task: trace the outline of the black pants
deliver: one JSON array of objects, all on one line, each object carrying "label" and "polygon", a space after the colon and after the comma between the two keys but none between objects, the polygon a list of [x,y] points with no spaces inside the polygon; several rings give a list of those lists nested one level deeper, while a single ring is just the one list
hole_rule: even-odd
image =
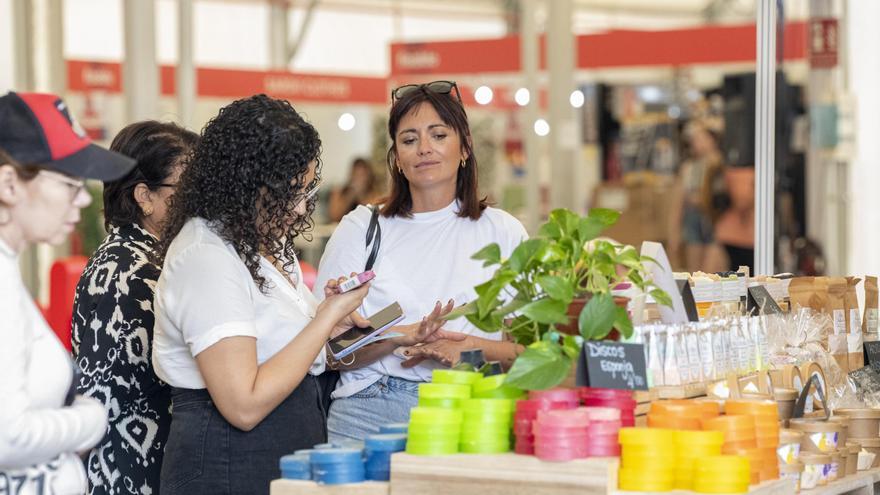
[{"label": "black pants", "polygon": [[280,477],[279,458],[326,441],[326,422],[317,381],[312,375],[306,375],[302,383],[271,413],[251,431],[245,432],[234,427],[220,414],[206,390],[172,389],[172,421],[161,472],[162,495],[236,494],[254,494],[269,495],[269,482]]}]

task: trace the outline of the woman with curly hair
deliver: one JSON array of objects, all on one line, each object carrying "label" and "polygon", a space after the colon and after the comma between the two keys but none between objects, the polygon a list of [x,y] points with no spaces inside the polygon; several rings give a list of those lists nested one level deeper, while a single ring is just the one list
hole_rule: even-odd
[{"label": "woman with curly hair", "polygon": [[259,95],[232,102],[207,124],[190,162],[180,178],[157,252],[162,268],[154,300],[156,319],[153,361],[157,375],[172,387],[172,421],[161,473],[162,494],[268,494],[270,480],[277,478],[279,457],[326,440],[325,417],[315,376],[325,370],[325,344],[330,337],[355,325],[363,327],[368,323],[354,312],[368,292],[368,285],[340,295],[333,280],[326,285],[325,299],[320,305],[305,286],[294,250],[295,240],[310,230],[315,192],[319,182],[321,141],[315,129],[287,102]]},{"label": "woman with curly hair", "polygon": [[170,198],[188,155],[198,140],[198,135],[172,123],[152,121],[140,121],[129,125],[116,135],[109,149],[137,160],[137,166],[122,178],[104,184],[104,214],[108,235],[89,260],[76,288],[71,338],[74,358],[83,373],[77,388],[83,394],[101,401],[108,412],[110,423],[104,440],[90,452],[87,461],[90,495],[159,492],[159,479],[163,453],[170,425],[170,389],[156,377],[150,362],[154,317],[152,305],[142,301],[152,301],[159,270],[149,259],[161,231]]}]

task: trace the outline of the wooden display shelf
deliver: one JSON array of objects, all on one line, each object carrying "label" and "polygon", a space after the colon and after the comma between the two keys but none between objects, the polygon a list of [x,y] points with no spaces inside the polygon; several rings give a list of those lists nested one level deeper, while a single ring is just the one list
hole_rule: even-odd
[{"label": "wooden display shelf", "polygon": [[853,495],[873,495],[875,492],[875,486],[880,480],[880,468],[872,468],[830,483],[823,487],[817,487],[813,489],[800,491],[801,495],[838,495],[842,494]]},{"label": "wooden display shelf", "polygon": [[692,384],[675,386],[658,386],[653,389],[657,394],[657,398],[662,399],[687,399],[694,398],[706,395],[707,387],[706,383],[696,383]]},{"label": "wooden display shelf", "polygon": [[[795,484],[793,480],[784,480],[779,479],[765,482],[758,485],[751,486],[746,495],[795,495]],[[608,495],[658,495],[657,492],[643,492],[633,491],[611,490]],[[696,492],[685,490],[674,490],[667,492],[663,492],[663,494],[676,495],[697,495]]]},{"label": "wooden display shelf", "polygon": [[271,482],[270,487],[270,495],[388,495],[390,490],[388,482],[382,482],[370,481],[361,483],[332,485],[320,485],[313,481],[281,479],[278,479]]},{"label": "wooden display shelf", "polygon": [[487,455],[473,454],[462,454],[446,456],[416,456],[399,453],[392,456],[391,482],[391,495],[447,495],[451,493],[458,495],[579,495],[599,494],[604,495],[617,486],[618,458],[598,458],[580,459],[567,462],[544,462],[533,456],[510,454]]}]

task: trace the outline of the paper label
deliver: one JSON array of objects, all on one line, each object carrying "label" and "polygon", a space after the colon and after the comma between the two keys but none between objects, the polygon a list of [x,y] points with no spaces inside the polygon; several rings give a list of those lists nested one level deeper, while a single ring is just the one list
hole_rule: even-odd
[{"label": "paper label", "polygon": [[850,309],[850,333],[861,333],[861,327],[862,327],[860,314],[858,309]]},{"label": "paper label", "polygon": [[747,297],[747,291],[748,285],[746,277],[738,277],[737,284],[737,294],[739,298],[743,298]]},{"label": "paper label", "polygon": [[686,335],[688,358],[691,382],[699,382],[702,380],[701,373],[701,361],[699,349],[698,335],[694,332],[688,332]]},{"label": "paper label", "polygon": [[713,357],[712,332],[707,330],[699,334],[699,348],[702,365],[703,379],[706,380],[710,380],[715,378],[713,367],[714,361]]},{"label": "paper label", "polygon": [[727,355],[727,348],[724,343],[724,332],[715,332],[713,338],[714,358],[715,360],[716,376],[721,377],[727,374],[728,370],[727,364],[728,360]]},{"label": "paper label", "polygon": [[880,311],[876,308],[870,308],[866,310],[866,328],[867,332],[872,333],[878,333],[878,329],[880,329]]},{"label": "paper label", "polygon": [[847,335],[847,339],[848,353],[861,353],[863,344],[862,337],[863,336],[859,333]]},{"label": "paper label", "polygon": [[680,378],[680,384],[687,384],[691,383],[690,378],[690,364],[687,351],[687,344],[685,335],[680,334],[675,337],[677,365]]},{"label": "paper label", "polygon": [[731,301],[739,301],[741,285],[739,280],[732,280],[728,281],[721,281],[722,287],[722,301],[726,302]]},{"label": "paper label", "polygon": [[816,432],[809,436],[811,442],[816,446],[818,450],[824,453],[837,449],[837,432]]},{"label": "paper label", "polygon": [[801,489],[806,489],[804,490],[815,488],[824,477],[824,465],[818,464],[806,464],[801,477]]},{"label": "paper label", "polygon": [[835,462],[830,463],[829,475],[828,473],[829,479],[830,480],[835,480],[838,478],[839,472],[839,463]]},{"label": "paper label", "polygon": [[841,334],[845,333],[846,328],[845,311],[840,309],[835,309],[837,310],[833,310],[833,328],[834,334]]},{"label": "paper label", "polygon": [[796,473],[780,473],[780,479],[785,480],[794,480],[796,484],[795,486],[795,490],[798,491],[800,490],[800,483],[801,473],[794,472]]},{"label": "paper label", "polygon": [[706,303],[717,302],[718,300],[715,289],[715,282],[696,282],[692,288],[692,292],[696,303]]},{"label": "paper label", "polygon": [[778,457],[781,463],[788,465],[792,465],[798,462],[800,450],[800,443],[793,443],[779,446],[777,450]]}]

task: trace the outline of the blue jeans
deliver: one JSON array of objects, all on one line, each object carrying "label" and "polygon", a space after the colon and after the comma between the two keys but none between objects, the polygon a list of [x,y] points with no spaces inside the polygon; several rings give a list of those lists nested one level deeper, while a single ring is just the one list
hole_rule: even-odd
[{"label": "blue jeans", "polygon": [[330,442],[361,441],[368,435],[378,433],[379,427],[387,424],[408,422],[411,408],[418,404],[418,382],[388,376],[384,376],[380,380],[363,390],[345,398],[335,399],[331,405],[328,418],[328,434]]}]

